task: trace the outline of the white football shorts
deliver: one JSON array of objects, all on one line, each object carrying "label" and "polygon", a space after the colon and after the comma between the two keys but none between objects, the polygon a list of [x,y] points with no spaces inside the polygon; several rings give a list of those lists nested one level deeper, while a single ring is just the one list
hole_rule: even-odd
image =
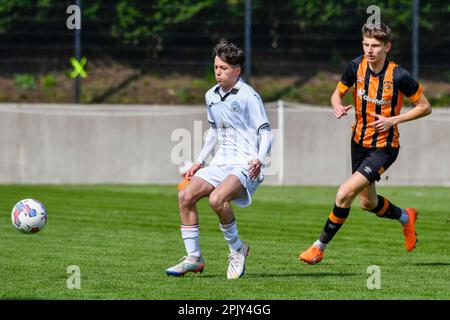
[{"label": "white football shorts", "polygon": [[242,166],[222,165],[212,165],[201,169],[196,172],[194,176],[196,176],[206,181],[212,185],[216,188],[220,183],[224,181],[226,177],[232,174],[238,177],[244,189],[244,194],[237,198],[233,199],[233,202],[237,205],[242,208],[249,206],[251,203],[251,198],[254,193],[259,185],[264,179],[262,172],[257,179],[253,180],[249,178],[248,168]]}]

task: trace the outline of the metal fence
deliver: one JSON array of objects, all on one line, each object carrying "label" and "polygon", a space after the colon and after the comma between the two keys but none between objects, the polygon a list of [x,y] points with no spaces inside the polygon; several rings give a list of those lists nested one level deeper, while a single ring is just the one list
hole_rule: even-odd
[{"label": "metal fence", "polygon": [[[90,65],[121,63],[159,74],[174,72],[203,76],[210,71],[211,49],[219,39],[226,38],[244,47],[245,23],[245,1],[210,1],[186,19],[172,7],[166,15],[158,5],[162,1],[83,1],[81,39],[82,55],[88,58]],[[371,3],[367,1],[315,1],[315,9],[310,9],[301,1],[253,1],[251,33],[252,70],[254,76],[299,74],[309,76],[320,70],[340,71],[347,62],[361,53],[360,28],[368,16],[365,10]],[[0,73],[9,73],[65,71],[71,68],[69,60],[74,54],[74,32],[66,27],[68,15],[66,9],[76,1],[14,1],[20,4],[8,9],[4,4],[0,6]],[[420,75],[448,80],[450,76],[450,8],[442,1],[420,2],[419,52]],[[407,68],[411,68],[412,58],[412,1],[380,1],[382,20],[392,25],[394,33],[393,60]],[[127,3],[138,3],[142,16],[126,7]],[[123,23],[135,24],[133,32],[125,33]],[[339,11],[327,13],[327,3],[334,3]],[[159,20],[169,19],[162,31],[157,31]],[[191,1],[194,8],[201,1]],[[116,22],[119,15],[122,19],[120,23]],[[160,17],[156,12],[161,9]]]}]

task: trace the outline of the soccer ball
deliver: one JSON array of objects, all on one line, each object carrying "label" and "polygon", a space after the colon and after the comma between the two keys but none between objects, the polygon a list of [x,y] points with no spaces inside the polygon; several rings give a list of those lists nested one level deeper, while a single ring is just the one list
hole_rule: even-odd
[{"label": "soccer ball", "polygon": [[33,199],[25,199],[18,202],[13,208],[11,214],[11,220],[14,227],[18,230],[24,233],[35,233],[43,229],[47,221],[47,213],[45,208],[43,204]]}]

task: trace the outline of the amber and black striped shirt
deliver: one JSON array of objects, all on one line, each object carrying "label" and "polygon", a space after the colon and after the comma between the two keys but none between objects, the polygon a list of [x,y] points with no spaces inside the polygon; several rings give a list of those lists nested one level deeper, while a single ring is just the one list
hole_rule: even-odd
[{"label": "amber and black striped shirt", "polygon": [[364,147],[369,148],[399,147],[399,135],[397,126],[393,126],[387,132],[377,133],[374,128],[367,126],[376,120],[370,113],[379,114],[388,117],[399,115],[401,110],[404,96],[406,96],[412,103],[416,104],[422,95],[422,85],[417,82],[407,71],[393,62],[386,59],[383,69],[379,73],[375,73],[368,67],[368,62],[363,55],[351,61],[342,76],[337,86],[338,90],[343,94],[347,92],[353,85],[353,94],[355,110],[355,122],[353,126],[352,138],[357,143]]}]

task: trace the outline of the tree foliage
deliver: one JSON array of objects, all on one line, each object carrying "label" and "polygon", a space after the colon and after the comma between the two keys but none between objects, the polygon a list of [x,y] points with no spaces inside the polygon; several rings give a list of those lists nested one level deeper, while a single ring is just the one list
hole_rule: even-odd
[{"label": "tree foliage", "polygon": [[[138,48],[157,56],[169,46],[174,46],[181,42],[192,41],[186,45],[199,46],[194,35],[207,46],[228,34],[234,36],[239,35],[242,40],[245,0],[100,0],[82,0],[82,31],[85,41],[97,43],[106,42],[117,47]],[[359,29],[369,16],[365,9],[373,4],[373,0],[288,0],[283,2],[272,0],[252,0],[253,38],[253,46],[277,48],[280,46],[301,51],[307,47],[318,48],[346,46],[341,40],[343,35],[356,38],[360,36]],[[39,30],[41,36],[27,39],[39,43],[46,36],[56,47],[64,39],[65,23],[67,17],[66,8],[75,2],[72,0],[0,0],[0,37],[4,36],[11,43],[18,43],[23,35],[35,34]],[[441,49],[450,46],[449,32],[450,4],[446,1],[422,1],[420,11],[420,26],[423,34],[422,45],[427,48]],[[412,0],[380,0],[375,3],[381,10],[381,20],[391,26],[394,32],[394,39],[399,47],[409,40],[412,26]],[[327,41],[320,35],[326,33]],[[238,22],[231,25],[229,21]],[[211,42],[205,44],[205,39]]]},{"label": "tree foliage", "polygon": [[[189,21],[206,9],[223,9],[223,1],[215,0],[153,0],[149,1],[135,0],[112,0],[106,1],[96,0],[82,1],[83,16],[89,24],[93,25],[101,23],[108,28],[109,36],[115,38],[128,45],[139,45],[163,37],[168,30],[175,28],[183,28],[183,23]],[[279,1],[267,0],[252,0],[253,17],[276,16],[276,12],[283,14],[278,19],[294,19],[302,30],[319,25],[334,25],[338,28],[351,24],[356,20],[360,23],[369,16],[366,12],[367,7],[373,4],[373,1],[347,0],[292,0],[286,1],[281,5]],[[75,1],[47,0],[0,0],[0,33],[6,33],[12,29],[41,26],[44,22],[52,28],[52,22],[59,19],[48,19],[56,17],[64,18],[65,8]],[[412,0],[380,0],[375,4],[380,7],[382,20],[394,28],[399,27],[410,28],[412,17]],[[448,20],[450,13],[450,4],[445,1],[437,1],[429,2],[421,1],[421,27],[431,30],[438,30],[443,26],[448,26]],[[243,17],[245,0],[228,0],[224,2],[227,9],[227,14],[237,17]],[[202,24],[206,26],[212,24],[217,17],[213,14],[208,16],[202,16]],[[441,19],[436,19],[435,12],[445,13],[440,15]],[[270,10],[274,8],[279,9],[283,7],[287,10]],[[26,24],[20,23],[28,19]]]}]

